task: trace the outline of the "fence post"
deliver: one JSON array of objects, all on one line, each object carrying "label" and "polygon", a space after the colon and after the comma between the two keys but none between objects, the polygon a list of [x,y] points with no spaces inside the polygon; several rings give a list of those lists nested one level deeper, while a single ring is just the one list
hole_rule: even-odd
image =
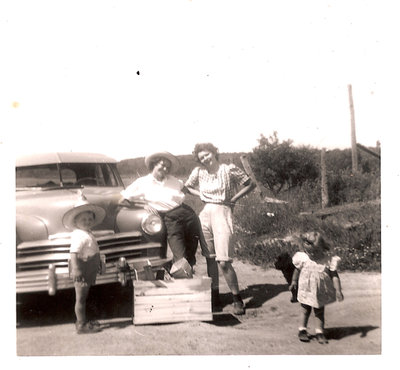
[{"label": "fence post", "polygon": [[322,147],[321,154],[321,208],[326,208],[329,204],[329,198],[327,182],[326,165],[325,159],[325,155],[326,149]]}]

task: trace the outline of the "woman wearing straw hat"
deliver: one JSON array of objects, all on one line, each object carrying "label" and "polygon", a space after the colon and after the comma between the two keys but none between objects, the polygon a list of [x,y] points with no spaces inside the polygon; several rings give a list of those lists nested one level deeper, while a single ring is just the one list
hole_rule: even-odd
[{"label": "woman wearing straw hat", "polygon": [[159,214],[163,220],[166,228],[167,239],[173,255],[173,262],[176,263],[185,259],[193,269],[196,262],[195,256],[199,240],[201,236],[201,228],[199,219],[193,209],[184,203],[186,193],[188,192],[182,181],[171,175],[176,171],[179,166],[179,160],[169,152],[162,151],[157,152],[145,157],[145,164],[150,172],[148,175],[138,178],[121,193],[124,199],[131,202],[146,201],[146,208],[150,211]]},{"label": "woman wearing straw hat", "polygon": [[91,231],[92,228],[102,222],[106,213],[102,207],[90,204],[86,200],[82,195],[81,198],[75,206],[64,215],[63,220],[65,227],[73,230],[71,234],[70,259],[71,276],[74,282],[76,301],[75,299],[76,330],[78,334],[93,333],[100,331],[100,327],[92,322],[86,321],[86,303],[90,288],[95,283],[97,274],[100,268],[100,251],[96,240]]}]

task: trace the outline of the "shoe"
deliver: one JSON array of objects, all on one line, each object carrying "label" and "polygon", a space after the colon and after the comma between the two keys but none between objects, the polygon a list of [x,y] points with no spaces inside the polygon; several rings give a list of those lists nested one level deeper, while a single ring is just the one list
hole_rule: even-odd
[{"label": "shoe", "polygon": [[102,325],[98,322],[100,321],[94,320],[90,320],[89,323],[91,326],[100,328],[101,326]]},{"label": "shoe", "polygon": [[233,303],[233,313],[236,315],[241,315],[245,314],[245,310],[244,303],[239,301]]},{"label": "shoe", "polygon": [[94,325],[93,325],[89,322],[85,322],[87,323],[76,323],[76,330],[77,334],[85,334],[96,333],[100,331],[101,331],[100,326]]},{"label": "shoe", "polygon": [[310,340],[309,335],[308,337],[308,332],[305,330],[299,330],[298,337],[300,341],[305,342],[309,342]]},{"label": "shoe", "polygon": [[328,341],[324,335],[323,333],[318,333],[316,334],[316,338],[318,342],[318,343],[323,344],[328,343]]}]

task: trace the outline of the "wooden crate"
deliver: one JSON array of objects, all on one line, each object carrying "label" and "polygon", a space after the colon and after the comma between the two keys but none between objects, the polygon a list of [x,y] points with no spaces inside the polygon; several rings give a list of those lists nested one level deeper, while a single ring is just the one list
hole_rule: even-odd
[{"label": "wooden crate", "polygon": [[211,279],[208,277],[195,277],[191,279],[178,279],[170,280],[134,281],[134,310],[133,323],[137,325],[156,323],[164,323],[188,321],[212,321],[211,294]]}]

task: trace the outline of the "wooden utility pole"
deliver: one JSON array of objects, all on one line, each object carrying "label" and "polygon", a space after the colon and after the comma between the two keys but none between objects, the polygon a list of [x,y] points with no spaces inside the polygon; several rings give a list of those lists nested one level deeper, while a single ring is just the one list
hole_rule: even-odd
[{"label": "wooden utility pole", "polygon": [[326,167],[325,156],[325,152],[326,152],[325,148],[322,148],[321,153],[321,209],[326,208],[329,204],[329,199],[327,181]]},{"label": "wooden utility pole", "polygon": [[357,172],[358,170],[357,150],[356,137],[355,121],[354,112],[354,106],[352,94],[352,87],[350,83],[348,86],[349,98],[349,102],[351,118],[351,144],[352,150],[352,167],[353,173]]}]

